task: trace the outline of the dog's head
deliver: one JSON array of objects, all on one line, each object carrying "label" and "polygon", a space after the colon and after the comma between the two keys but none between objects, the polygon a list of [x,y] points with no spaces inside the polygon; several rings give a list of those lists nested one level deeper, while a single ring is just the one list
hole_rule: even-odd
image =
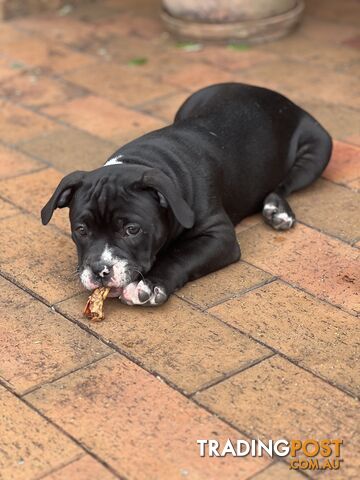
[{"label": "dog's head", "polygon": [[69,206],[72,237],[77,247],[80,278],[85,288],[92,290],[100,286],[110,286],[115,294],[142,274],[149,272],[160,250],[168,240],[171,231],[179,227],[191,228],[194,222],[194,214],[171,179],[159,169],[124,164],[120,166],[109,165],[90,172],[76,171],[63,178],[41,213],[42,224],[46,225],[50,220],[55,209]]}]

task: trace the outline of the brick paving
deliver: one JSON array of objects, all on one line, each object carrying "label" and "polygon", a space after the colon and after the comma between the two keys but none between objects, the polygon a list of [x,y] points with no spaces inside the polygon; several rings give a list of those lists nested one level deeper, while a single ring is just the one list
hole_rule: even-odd
[{"label": "brick paving", "polygon": [[[358,5],[355,0],[309,0],[303,24],[290,36],[275,43],[242,49],[210,45],[189,53],[165,33],[157,14],[158,0],[110,0],[85,3],[63,17],[55,13],[13,20],[0,26],[0,411],[0,480],[92,480],[123,479],[134,480],[211,479],[298,480],[306,478],[356,479],[360,470],[358,399],[360,393],[359,354],[360,144],[359,121],[359,57]],[[142,309],[124,306],[112,298],[107,304],[107,317],[104,323],[89,323],[81,314],[87,296],[75,276],[76,256],[69,234],[67,211],[56,211],[53,223],[44,229],[39,222],[39,211],[65,172],[98,167],[121,143],[168,123],[188,93],[208,84],[228,80],[249,82],[278,89],[318,117],[335,139],[332,163],[317,184],[289,198],[299,220],[292,232],[273,232],[256,214],[236,227],[243,254],[242,262],[186,285],[160,309]],[[223,440],[227,438],[342,438],[344,463],[338,472],[291,472],[286,460],[263,458],[200,458],[196,439],[211,438]]]}]

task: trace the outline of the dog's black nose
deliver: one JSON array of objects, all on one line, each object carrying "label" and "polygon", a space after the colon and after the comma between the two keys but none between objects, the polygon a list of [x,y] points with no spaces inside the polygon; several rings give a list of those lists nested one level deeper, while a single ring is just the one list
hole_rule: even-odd
[{"label": "dog's black nose", "polygon": [[94,274],[95,275],[102,278],[105,278],[109,276],[111,272],[111,267],[110,267],[106,265],[101,262],[97,262],[91,266],[91,268]]}]

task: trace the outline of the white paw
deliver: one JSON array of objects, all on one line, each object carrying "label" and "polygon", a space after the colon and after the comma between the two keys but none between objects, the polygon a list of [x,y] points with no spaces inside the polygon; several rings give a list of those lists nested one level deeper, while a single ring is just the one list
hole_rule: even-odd
[{"label": "white paw", "polygon": [[262,213],[266,222],[272,226],[276,230],[288,230],[294,225],[295,221],[295,216],[286,200],[282,199],[275,194],[270,194],[265,201],[263,208]]},{"label": "white paw", "polygon": [[130,284],[123,289],[121,297],[119,297],[123,302],[129,305],[143,305],[150,306],[148,305],[156,306],[166,302],[167,296],[164,288],[157,285],[153,285],[148,281],[141,280],[140,282],[134,282]]}]

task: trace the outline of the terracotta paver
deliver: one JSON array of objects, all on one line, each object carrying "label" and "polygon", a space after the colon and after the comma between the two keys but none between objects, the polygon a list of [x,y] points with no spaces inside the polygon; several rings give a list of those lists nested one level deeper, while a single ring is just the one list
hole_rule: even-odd
[{"label": "terracotta paver", "polygon": [[360,396],[360,373],[354,366],[359,353],[357,339],[359,332],[358,319],[340,310],[314,298],[281,282],[277,281],[252,291],[237,299],[231,300],[210,309],[210,313],[231,325],[285,354],[299,364],[327,379],[339,385],[355,395]]},{"label": "terracotta paver", "polygon": [[[356,109],[338,104],[323,103],[320,101],[312,100],[310,101],[305,98],[300,98],[295,102],[312,115],[324,126],[334,139],[343,140],[352,143],[356,143],[355,139],[358,133],[357,123],[358,117],[358,113]],[[333,159],[327,168],[331,170],[331,165],[334,164]],[[334,140],[334,150],[336,153],[337,144]],[[357,137],[360,144],[360,136]]]},{"label": "terracotta paver", "polygon": [[0,386],[0,433],[1,439],[0,470],[2,478],[9,480],[34,480],[48,471],[60,466],[77,458],[83,452],[78,446],[39,415],[9,392]]},{"label": "terracotta paver", "polygon": [[181,106],[188,97],[189,96],[188,92],[182,92],[180,93],[171,94],[162,98],[147,102],[140,106],[140,109],[145,112],[153,115],[158,118],[164,119],[168,124],[173,123],[176,113]]},{"label": "terracotta paver", "polygon": [[66,373],[99,359],[111,351],[108,347],[92,336],[80,329],[33,298],[29,295],[6,280],[0,277],[0,299],[2,306],[2,314],[0,319],[1,331],[0,358],[0,378],[16,392],[21,393],[42,383],[50,381]]},{"label": "terracotta paver", "polygon": [[84,294],[60,303],[56,308],[75,319],[86,324],[95,332],[118,346],[122,350],[135,357],[150,370],[157,372],[187,392],[192,392],[213,381],[218,380],[228,373],[243,368],[268,355],[272,352],[246,337],[207,315],[199,312],[182,301],[174,297],[163,306],[158,308],[133,308],[122,305],[117,299],[106,301],[106,321],[90,323],[83,315],[83,309],[88,295]]},{"label": "terracotta paver", "polygon": [[0,199],[0,219],[3,219],[17,214],[21,212],[17,209],[17,208],[6,201]]},{"label": "terracotta paver", "polygon": [[282,462],[276,462],[266,468],[261,472],[255,475],[252,479],[253,480],[304,480],[304,478],[301,474],[289,469],[289,466]]},{"label": "terracotta paver", "polygon": [[14,144],[31,138],[37,135],[48,133],[58,127],[56,124],[50,120],[44,117],[18,106],[12,104],[4,100],[0,100],[0,108],[1,112],[0,121],[0,137],[2,141],[10,144]]},{"label": "terracotta paver", "polygon": [[360,191],[360,176],[359,178],[348,183],[348,186],[352,189],[359,191]]},{"label": "terracotta paver", "polygon": [[53,42],[31,36],[26,33],[16,30],[16,34],[12,31],[7,37],[3,36],[2,47],[2,54],[6,56],[14,61],[23,63],[28,67],[39,67],[53,73],[63,73],[69,70],[73,70],[82,66],[90,65],[95,63],[92,57],[83,53],[79,53],[64,46],[55,41]]},{"label": "terracotta paver", "polygon": [[[119,35],[119,29],[117,24],[116,26],[117,19],[110,22],[106,21],[101,23],[101,27],[96,30],[108,34],[102,38],[97,38],[97,41],[88,43],[85,48],[85,51],[92,54],[110,61],[115,62],[120,65],[128,65],[133,59],[142,58],[147,60],[139,65],[134,64],[132,70],[134,74],[147,72],[156,73],[151,71],[154,64],[158,65],[158,58],[163,59],[165,54],[171,50],[171,43],[168,41],[163,41],[159,38],[146,39],[135,35],[130,43],[126,35]],[[174,59],[172,63],[177,63]],[[167,69],[167,65],[163,66]]]},{"label": "terracotta paver", "polygon": [[16,27],[27,32],[38,35],[46,39],[59,44],[63,43],[75,47],[79,47],[91,41],[94,31],[94,27],[89,24],[68,16],[64,17],[54,14],[45,14],[47,15],[35,16],[30,16],[17,18],[12,22]]},{"label": "terracotta paver", "polygon": [[342,454],[344,462],[340,470],[344,478],[356,478],[356,473],[360,467],[358,452],[359,432],[358,428],[359,418],[358,402],[326,383],[280,357],[273,357],[211,388],[196,395],[197,400],[230,421],[244,432],[261,439],[326,439],[342,439],[344,443]]},{"label": "terracotta paver", "polygon": [[320,179],[314,185],[291,196],[289,200],[298,220],[304,222],[308,225],[313,226],[328,234],[333,235],[347,242],[351,243],[360,238],[360,215],[358,214],[360,210],[360,194],[342,186]]},{"label": "terracotta paver", "polygon": [[93,2],[86,4],[80,3],[74,11],[73,18],[78,19],[82,21],[86,21],[88,24],[101,25],[103,21],[114,19],[118,12],[130,12],[134,10],[139,14],[139,7],[142,13],[146,14],[152,12],[154,5],[154,0],[147,1],[145,0],[136,0],[136,3],[132,1],[131,2],[123,1],[120,3],[107,0],[105,1],[97,2]]},{"label": "terracotta paver", "polygon": [[2,45],[6,45],[14,41],[14,39],[24,38],[24,36],[21,31],[20,33],[10,22],[3,22],[0,32],[0,40]]},{"label": "terracotta paver", "polygon": [[57,125],[57,129],[46,135],[39,136],[21,144],[19,148],[26,153],[33,155],[51,163],[54,167],[65,173],[68,173],[76,169],[91,170],[99,167],[104,164],[107,159],[119,146],[108,141],[101,139],[79,130],[69,128],[61,127]]},{"label": "terracotta paver", "polygon": [[356,26],[334,22],[329,22],[306,14],[298,28],[298,33],[312,39],[317,42],[323,42],[329,44],[337,45],[341,44],[351,37],[355,36],[358,32]]},{"label": "terracotta paver", "polygon": [[340,4],[335,0],[334,0],[327,2],[328,7],[324,12],[323,6],[323,2],[311,2],[308,8],[308,13],[315,18],[319,18],[347,26],[352,27],[357,25],[357,18],[356,14],[358,5],[356,0],[349,0],[341,4]]},{"label": "terracotta paver", "polygon": [[[126,477],[141,480],[165,478],[169,480],[185,477],[196,479],[245,479],[264,467],[265,458],[246,457],[240,462],[235,457],[200,457],[196,439],[221,438],[219,439],[238,438],[238,433],[155,378],[116,353],[94,364],[42,388],[28,395],[26,399],[72,435],[85,444],[120,474]],[[135,449],[142,455],[134,455]]]},{"label": "terracotta paver", "polygon": [[62,102],[81,94],[82,90],[67,83],[44,76],[31,71],[19,74],[15,77],[11,78],[0,83],[0,96],[23,105],[33,107],[45,107],[54,103]]},{"label": "terracotta paver", "polygon": [[359,255],[358,251],[338,240],[325,235],[298,223],[293,229],[286,232],[276,232],[264,224],[259,224],[238,234],[239,239],[242,250],[242,258],[260,268],[272,273],[295,285],[303,288],[310,293],[335,305],[341,306],[351,313],[356,312],[359,308]]},{"label": "terracotta paver", "polygon": [[[323,67],[306,63],[306,69],[303,62],[290,61],[284,62],[280,60],[278,61],[256,66],[237,75],[234,80],[252,83],[262,86],[280,91],[294,101],[300,101],[303,99],[320,101],[333,104],[341,104],[349,107],[356,108],[360,108],[359,91],[358,83],[353,75],[335,72],[329,69],[325,73]],[[317,88],[313,88],[316,83]]]},{"label": "terracotta paver", "polygon": [[314,46],[314,39],[306,36],[301,37],[292,35],[287,38],[285,42],[278,41],[260,46],[261,50],[273,54],[275,53],[289,59],[298,60],[307,64],[317,65],[332,69],[338,72],[347,72],[349,67],[353,64],[358,62],[359,58],[357,51],[340,44],[336,45],[325,42],[317,42],[315,49]]},{"label": "terracotta paver", "polygon": [[164,123],[148,115],[123,107],[116,105],[108,100],[100,97],[92,96],[87,96],[49,107],[45,111],[48,115],[53,116],[90,133],[109,140],[120,146],[140,135],[165,126]]},{"label": "terracotta paver", "polygon": [[107,63],[103,63],[95,71],[93,67],[87,67],[65,75],[66,79],[95,93],[127,106],[131,106],[175,92],[176,88],[170,85],[140,74],[139,70],[134,70],[134,67]]},{"label": "terracotta paver", "polygon": [[264,221],[263,217],[262,217],[261,213],[256,213],[258,214],[255,214],[245,218],[245,219],[241,220],[241,222],[235,226],[235,230],[238,234],[239,233],[260,223],[263,223]]},{"label": "terracotta paver", "polygon": [[326,178],[333,181],[347,184],[360,176],[360,147],[342,142],[335,141],[331,160],[323,175]]},{"label": "terracotta paver", "polygon": [[75,274],[77,260],[74,246],[71,239],[51,227],[45,227],[41,225],[40,221],[32,217],[24,215],[19,215],[0,221],[0,242],[2,247],[0,251],[0,271],[8,275],[20,284],[48,301],[53,303],[69,297],[82,289],[80,282]]},{"label": "terracotta paver", "polygon": [[198,89],[214,83],[230,82],[234,80],[234,75],[231,73],[217,67],[203,63],[196,63],[191,69],[185,68],[167,75],[163,75],[162,78],[164,82],[183,88],[194,91]]},{"label": "terracotta paver", "polygon": [[342,43],[348,47],[355,48],[353,49],[358,49],[360,44],[360,35],[358,34],[350,37],[348,36],[346,40],[342,42]]},{"label": "terracotta paver", "polygon": [[[113,35],[124,37],[128,37],[130,35],[134,41],[139,37],[151,40],[157,39],[166,32],[165,27],[158,16],[156,15],[152,17],[142,10],[141,15],[139,11],[134,14],[130,9],[131,5],[127,5],[121,13],[106,19],[100,20],[101,28]],[[122,30],[119,29],[119,23],[122,23]]]},{"label": "terracotta paver", "polygon": [[0,145],[0,179],[14,176],[35,170],[38,170],[46,167],[43,163],[10,148]]},{"label": "terracotta paver", "polygon": [[239,262],[203,277],[195,281],[190,282],[177,292],[178,296],[186,299],[202,308],[206,308],[212,305],[226,300],[260,284],[271,279],[272,276],[243,262]]},{"label": "terracotta paver", "polygon": [[67,480],[71,479],[78,480],[114,480],[118,478],[102,465],[89,455],[86,455],[58,470],[45,476],[43,480]]},{"label": "terracotta paver", "polygon": [[4,58],[0,58],[0,82],[1,82],[17,75],[22,71],[25,69],[25,65],[20,62],[15,62],[10,59]]},{"label": "terracotta paver", "polygon": [[[0,179],[0,195],[27,211],[33,213],[40,222],[40,212],[51,196],[64,175],[58,171],[51,168],[47,168],[37,172],[23,175],[2,181]],[[70,233],[69,212],[68,208],[55,210],[50,224],[55,225],[66,232]]]},{"label": "terracotta paver", "polygon": [[227,69],[231,71],[240,71],[251,67],[258,64],[265,63],[276,59],[276,55],[269,52],[262,51],[251,47],[238,47],[235,45],[231,45],[224,48],[224,46],[219,47],[210,45],[205,47],[201,53],[201,57],[208,62],[218,67]]}]

